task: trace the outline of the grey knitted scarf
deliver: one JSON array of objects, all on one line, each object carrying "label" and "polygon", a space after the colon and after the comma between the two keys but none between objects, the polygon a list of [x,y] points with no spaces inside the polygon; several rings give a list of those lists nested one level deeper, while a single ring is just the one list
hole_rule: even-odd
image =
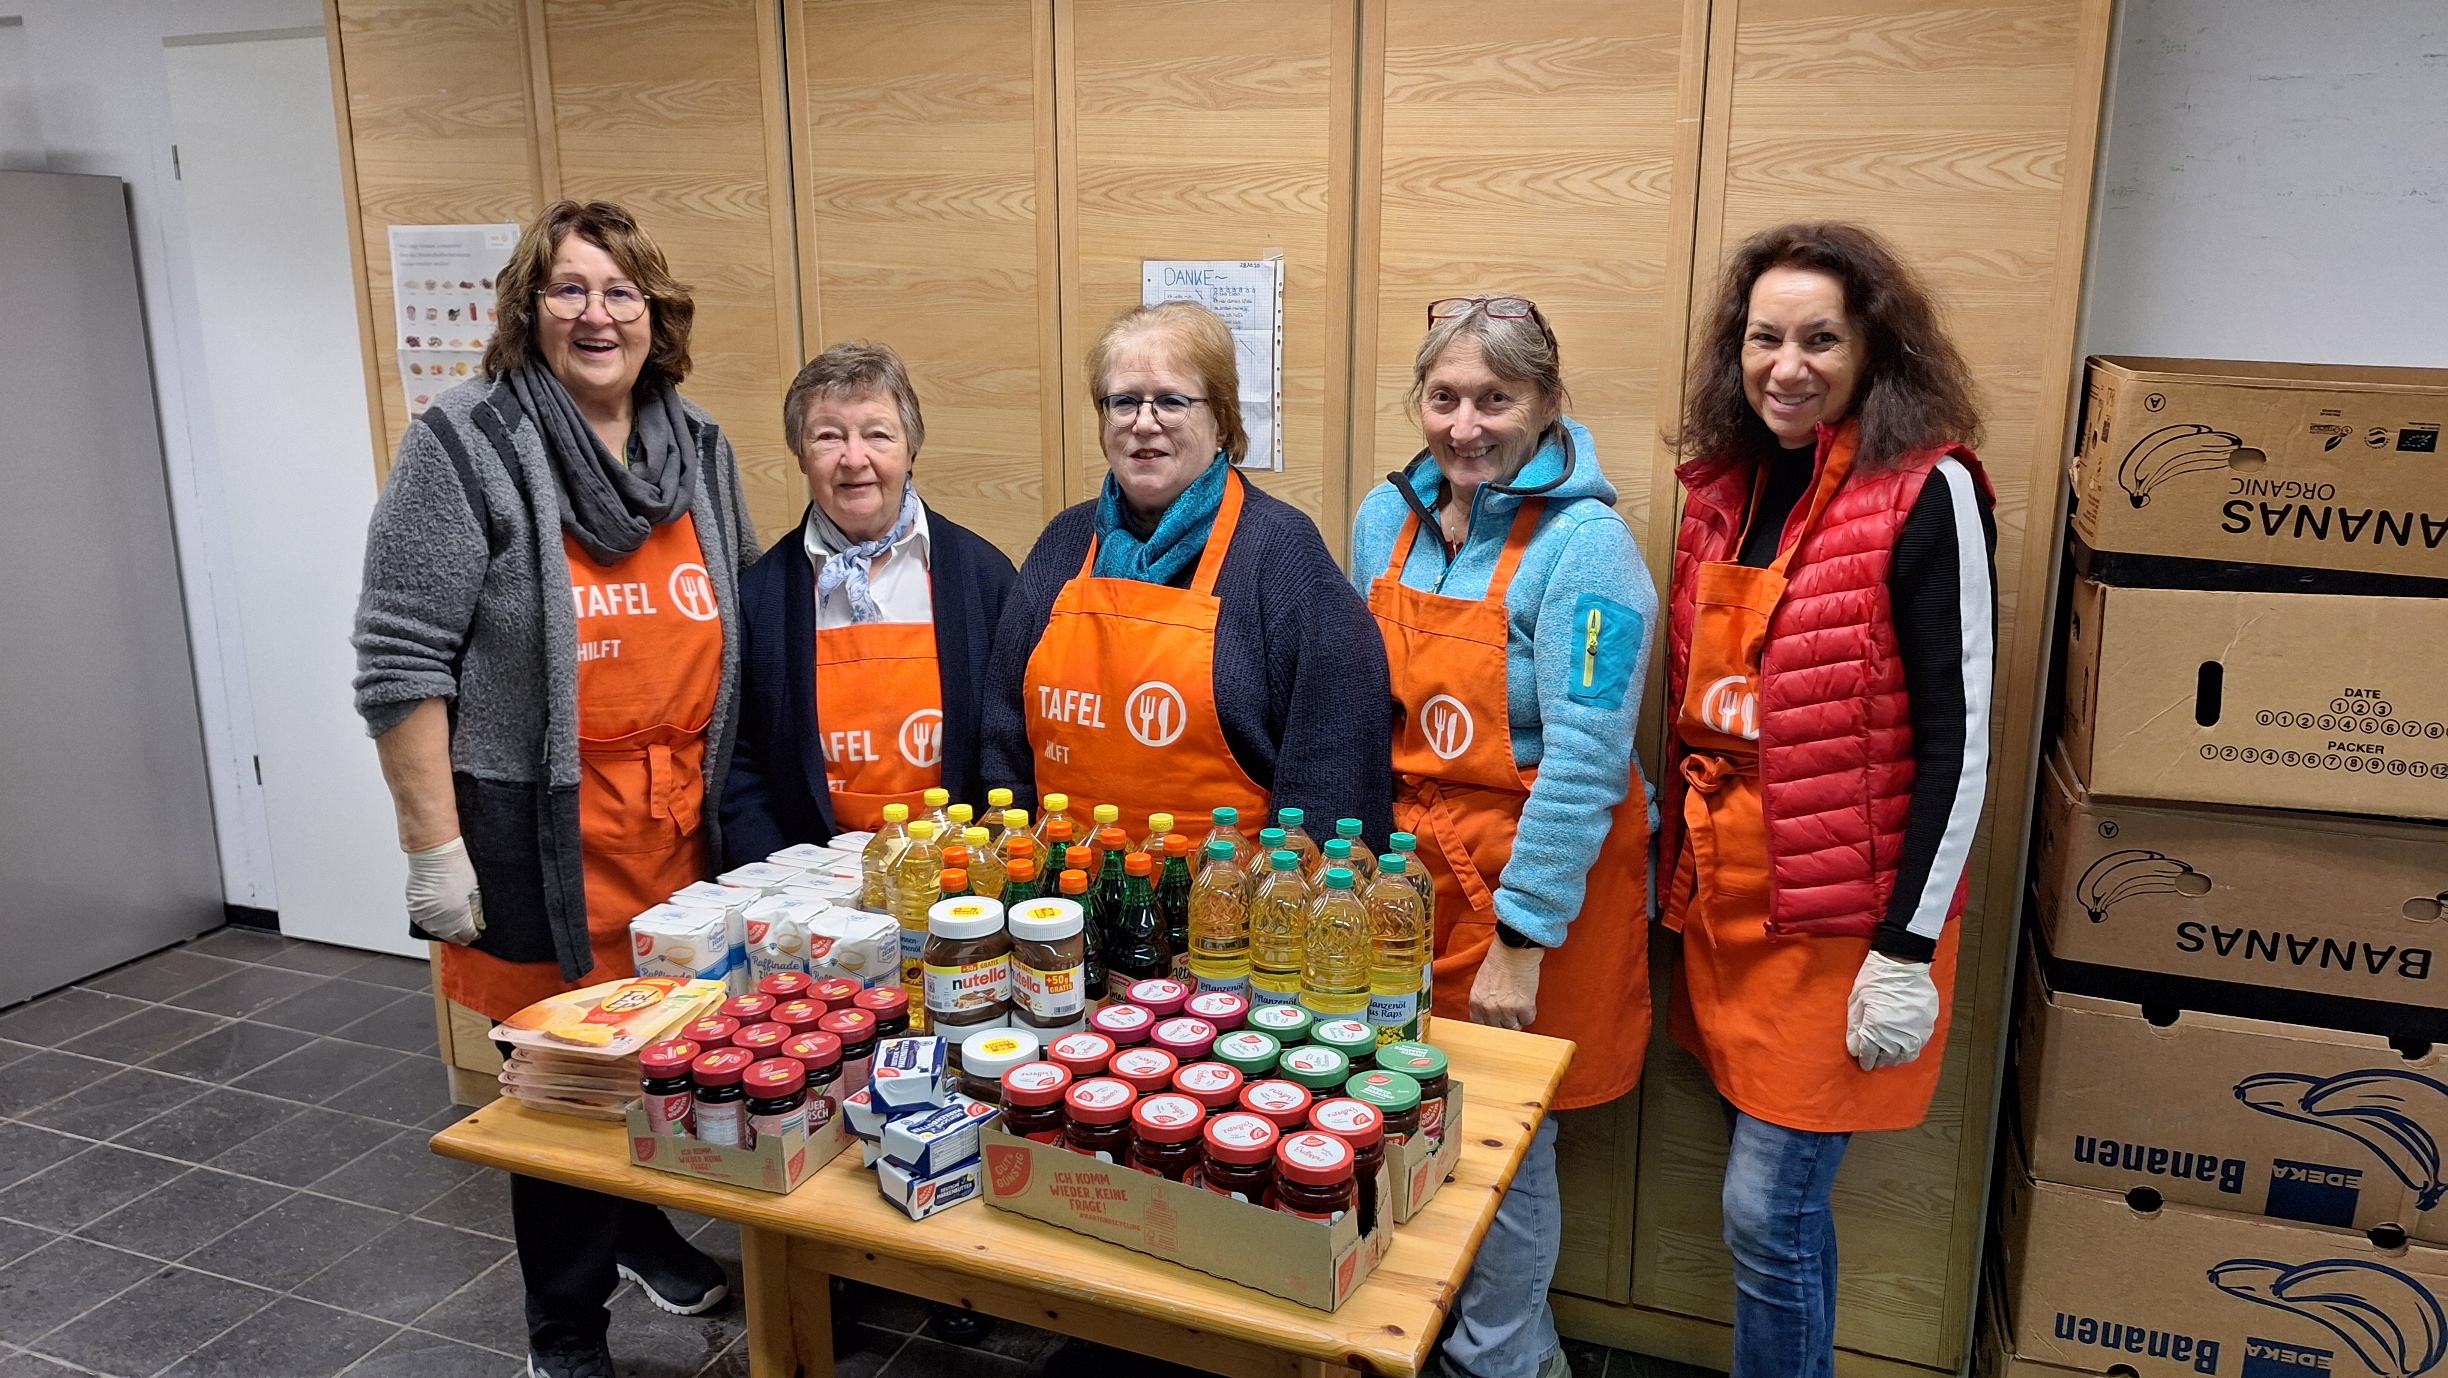
[{"label": "grey knitted scarf", "polygon": [[615,564],[640,549],[654,528],[691,510],[696,481],[694,449],[679,394],[667,381],[640,386],[634,397],[632,450],[639,456],[634,467],[609,453],[558,378],[539,360],[531,360],[509,373],[508,381],[523,408],[537,423],[557,479],[561,524],[599,564]]}]

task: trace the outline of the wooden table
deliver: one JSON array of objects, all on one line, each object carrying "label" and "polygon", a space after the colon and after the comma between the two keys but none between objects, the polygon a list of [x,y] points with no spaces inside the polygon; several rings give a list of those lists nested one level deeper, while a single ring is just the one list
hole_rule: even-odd
[{"label": "wooden table", "polygon": [[844,1153],[787,1196],[740,1189],[633,1166],[621,1127],[535,1111],[498,1099],[435,1136],[433,1149],[447,1156],[740,1223],[751,1373],[757,1378],[829,1378],[833,1374],[829,1276],[838,1275],[1223,1374],[1315,1378],[1362,1373],[1417,1375],[1489,1222],[1572,1057],[1570,1042],[1439,1020],[1432,1035],[1466,1089],[1462,1152],[1453,1177],[1424,1210],[1398,1229],[1385,1260],[1340,1309],[1317,1310],[1015,1214],[975,1204],[912,1223],[881,1197],[853,1151]]}]

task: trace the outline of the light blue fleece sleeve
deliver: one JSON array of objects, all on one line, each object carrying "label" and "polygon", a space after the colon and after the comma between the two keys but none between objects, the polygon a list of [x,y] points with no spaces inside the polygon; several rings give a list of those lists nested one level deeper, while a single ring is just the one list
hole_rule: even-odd
[{"label": "light blue fleece sleeve", "polygon": [[1541,594],[1533,645],[1544,751],[1495,900],[1498,919],[1544,947],[1560,946],[1582,906],[1588,874],[1611,827],[1611,813],[1631,785],[1633,746],[1657,613],[1656,589],[1627,525],[1610,510],[1580,520],[1567,536]]}]

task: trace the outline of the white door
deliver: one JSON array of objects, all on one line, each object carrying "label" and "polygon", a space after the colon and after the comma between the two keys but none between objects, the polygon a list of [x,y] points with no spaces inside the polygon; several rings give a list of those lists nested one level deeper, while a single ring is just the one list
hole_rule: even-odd
[{"label": "white door", "polygon": [[206,363],[210,425],[198,428],[221,489],[260,759],[280,927],[292,936],[422,957],[425,947],[407,936],[403,894],[405,867],[374,749],[352,707],[350,631],[375,483],[367,442],[368,411],[325,38],[286,31],[165,46],[186,238]]}]

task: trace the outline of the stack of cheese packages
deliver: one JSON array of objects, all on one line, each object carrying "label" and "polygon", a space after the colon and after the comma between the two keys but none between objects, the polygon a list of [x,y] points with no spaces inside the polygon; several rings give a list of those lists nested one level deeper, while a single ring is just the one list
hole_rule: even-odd
[{"label": "stack of cheese packages", "polygon": [[845,976],[870,986],[899,978],[899,934],[894,920],[857,909],[862,874],[857,852],[799,843],[719,876],[715,881],[694,883],[631,920],[630,931],[638,973],[724,982],[733,994],[747,994],[766,976],[797,971],[818,979]]},{"label": "stack of cheese packages", "polygon": [[607,982],[551,996],[514,1014],[491,1030],[491,1037],[512,1047],[499,1078],[503,1094],[539,1110],[587,1118],[620,1121],[629,1102],[637,1099],[640,1076],[638,1050],[718,1008],[728,993],[723,981],[643,976]]}]

